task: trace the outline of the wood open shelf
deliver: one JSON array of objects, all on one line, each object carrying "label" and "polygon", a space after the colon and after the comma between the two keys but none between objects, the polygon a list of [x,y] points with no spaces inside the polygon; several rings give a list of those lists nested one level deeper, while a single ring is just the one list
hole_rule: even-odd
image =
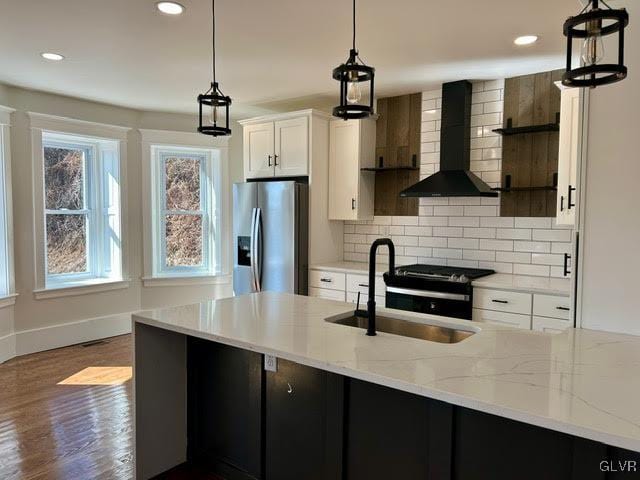
[{"label": "wood open shelf", "polygon": [[528,125],[516,127],[512,127],[512,118],[507,118],[507,126],[504,128],[493,129],[492,131],[503,136],[520,135],[518,134],[534,133],[547,132],[559,131],[559,119],[560,113],[556,111],[556,122],[536,125]]},{"label": "wood open shelf", "polygon": [[361,171],[383,172],[388,171],[398,171],[402,170],[417,171],[421,169],[419,167],[409,166],[398,166],[396,167],[367,167],[361,168]]}]

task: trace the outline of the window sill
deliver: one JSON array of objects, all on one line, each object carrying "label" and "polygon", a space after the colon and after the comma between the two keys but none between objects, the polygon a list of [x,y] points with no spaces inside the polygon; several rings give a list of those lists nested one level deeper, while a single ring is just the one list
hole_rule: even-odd
[{"label": "window sill", "polygon": [[181,286],[211,285],[220,284],[231,284],[231,274],[225,275],[203,276],[166,276],[146,277],[142,277],[143,287],[158,287]]},{"label": "window sill", "polygon": [[125,289],[129,287],[129,279],[123,279],[116,280],[110,279],[94,279],[92,280],[66,284],[58,286],[51,286],[46,288],[34,290],[34,295],[36,300],[72,296],[83,295],[120,289]]},{"label": "window sill", "polygon": [[3,308],[8,307],[14,305],[16,300],[17,294],[9,294],[4,296],[0,296],[0,308]]}]

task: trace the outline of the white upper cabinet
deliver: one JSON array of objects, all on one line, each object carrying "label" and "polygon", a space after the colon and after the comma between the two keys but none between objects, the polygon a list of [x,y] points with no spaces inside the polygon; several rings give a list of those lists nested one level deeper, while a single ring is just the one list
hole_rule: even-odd
[{"label": "white upper cabinet", "polygon": [[373,167],[375,154],[375,120],[371,119],[361,120],[334,120],[330,122],[329,145],[329,220],[365,220],[373,218],[374,202],[375,172],[360,171],[365,167]]},{"label": "white upper cabinet", "polygon": [[245,176],[248,178],[256,178],[274,176],[274,126],[273,122],[265,122],[265,123],[246,125],[243,130],[244,154]]},{"label": "white upper cabinet", "polygon": [[268,118],[263,117],[262,121],[249,120],[243,123],[244,159],[245,178],[285,177],[302,176],[309,175],[309,150],[310,141],[309,114],[302,114],[297,116],[283,118],[279,116]]},{"label": "white upper cabinet", "polygon": [[308,174],[309,144],[309,136],[308,119],[307,116],[285,120],[276,121],[274,125],[275,137],[275,152],[274,163],[276,176],[299,176]]},{"label": "white upper cabinet", "polygon": [[561,225],[575,225],[576,204],[578,199],[576,188],[577,182],[577,170],[580,153],[580,126],[581,122],[580,93],[581,89],[577,88],[562,88],[561,97],[558,168],[557,223]]}]

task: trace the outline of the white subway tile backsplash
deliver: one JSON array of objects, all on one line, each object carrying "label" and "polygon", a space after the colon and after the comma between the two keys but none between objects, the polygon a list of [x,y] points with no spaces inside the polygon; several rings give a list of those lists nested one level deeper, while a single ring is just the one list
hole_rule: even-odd
[{"label": "white subway tile backsplash", "polygon": [[517,263],[531,263],[531,253],[521,252],[496,252],[495,259],[500,262]]},{"label": "white subway tile backsplash", "polygon": [[520,275],[545,276],[547,277],[550,276],[550,267],[542,265],[520,264],[513,264],[513,274]]},{"label": "white subway tile backsplash", "polygon": [[571,230],[533,230],[533,234],[532,236],[533,240],[537,240],[551,242],[567,242],[571,241]]},{"label": "white subway tile backsplash", "polygon": [[492,239],[496,238],[496,230],[492,228],[464,228],[464,237],[477,238]]},{"label": "white subway tile backsplash", "polygon": [[498,240],[484,239],[480,239],[479,245],[479,249],[483,250],[506,251],[513,251],[514,246],[513,241],[509,240]]},{"label": "white subway tile backsplash", "polygon": [[489,261],[494,261],[496,258],[496,252],[492,251],[478,250],[464,250],[463,254],[463,258],[468,260]]},{"label": "white subway tile backsplash", "polygon": [[[397,265],[419,262],[431,264],[493,269],[500,273],[563,277],[562,261],[564,253],[571,253],[572,227],[558,226],[552,218],[500,217],[500,197],[435,197],[419,199],[419,215],[415,217],[377,216],[371,221],[344,222],[344,260],[367,262],[370,243],[378,237],[391,237],[396,245]],[[502,137],[492,130],[502,127],[504,79],[473,82],[471,129],[471,170],[491,186],[501,186]],[[441,89],[423,92],[421,138],[420,179],[424,178],[440,170]],[[388,262],[388,253],[382,249],[377,256],[377,261]]]},{"label": "white subway tile backsplash", "polygon": [[468,249],[472,249],[477,250],[479,247],[479,240],[470,238],[448,238],[448,247],[451,248]]},{"label": "white subway tile backsplash", "polygon": [[450,217],[449,220],[448,225],[452,227],[479,227],[479,217],[466,217],[462,216],[460,217]]},{"label": "white subway tile backsplash", "polygon": [[500,228],[496,230],[496,238],[501,239],[524,240],[531,240],[531,229],[517,229],[519,228],[511,229],[500,229]]},{"label": "white subway tile backsplash", "polygon": [[451,206],[434,206],[434,210],[433,212],[435,216],[460,216],[464,215],[464,206]]},{"label": "white subway tile backsplash", "polygon": [[526,252],[545,253],[550,253],[550,243],[546,242],[517,241],[514,241],[514,251]]},{"label": "white subway tile backsplash", "polygon": [[477,216],[481,217],[486,216],[497,216],[498,212],[498,206],[465,206],[464,211],[464,216]]},{"label": "white subway tile backsplash", "polygon": [[441,237],[463,237],[463,227],[433,227],[433,235]]},{"label": "white subway tile backsplash", "polygon": [[440,258],[462,259],[462,255],[463,253],[462,249],[438,248],[433,248],[433,256]]}]

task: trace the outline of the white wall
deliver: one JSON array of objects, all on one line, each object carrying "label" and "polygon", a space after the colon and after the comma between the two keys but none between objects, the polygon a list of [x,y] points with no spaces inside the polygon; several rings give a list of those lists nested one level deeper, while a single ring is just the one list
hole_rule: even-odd
[{"label": "white wall", "polygon": [[[625,39],[626,49],[625,62],[629,70],[627,79],[619,83],[596,88],[590,92],[588,144],[586,174],[586,201],[582,242],[582,284],[581,309],[582,326],[586,328],[628,333],[640,335],[640,309],[636,290],[640,268],[640,213],[638,201],[638,189],[640,182],[640,129],[638,118],[640,107],[640,4],[636,2],[624,2],[630,16],[630,23]],[[615,51],[616,46],[607,39],[606,48]]]},{"label": "white wall", "polygon": [[[14,307],[0,308],[0,338],[15,329],[18,354],[75,343],[111,333],[120,333],[128,328],[128,313],[141,309],[196,302],[228,295],[232,293],[230,284],[171,287],[143,287],[141,283],[143,250],[142,237],[141,143],[138,128],[161,129],[181,131],[194,131],[196,118],[188,115],[144,112],[61,96],[0,85],[0,103],[16,109],[13,115],[11,132],[14,234],[15,238],[15,270],[17,299]],[[35,299],[33,293],[35,286],[33,203],[33,179],[30,129],[27,113],[30,111],[133,128],[128,134],[126,175],[127,207],[122,220],[128,224],[128,248],[125,257],[131,282],[128,288],[97,293],[49,299]],[[239,153],[232,150],[239,142],[233,137],[230,152],[230,173],[232,181],[241,180],[241,138]],[[240,127],[234,123],[235,137],[241,137]]]},{"label": "white wall", "polygon": [[[419,216],[375,217],[373,221],[361,222],[345,222],[344,259],[352,261],[367,261],[371,242],[379,236],[391,236],[396,246],[396,262],[400,264],[421,263],[478,268],[489,268],[501,273],[542,276],[563,277],[563,254],[571,251],[572,229],[557,226],[552,218],[500,217],[500,198],[463,197],[439,198],[420,198]],[[502,138],[491,130],[501,127],[504,95],[504,80],[473,82],[471,121],[471,155],[470,169],[492,187],[500,186],[501,177]],[[440,136],[441,90],[423,92],[421,139],[421,158],[420,179],[437,172],[440,166]],[[379,252],[379,260],[386,263],[386,249]]]}]

